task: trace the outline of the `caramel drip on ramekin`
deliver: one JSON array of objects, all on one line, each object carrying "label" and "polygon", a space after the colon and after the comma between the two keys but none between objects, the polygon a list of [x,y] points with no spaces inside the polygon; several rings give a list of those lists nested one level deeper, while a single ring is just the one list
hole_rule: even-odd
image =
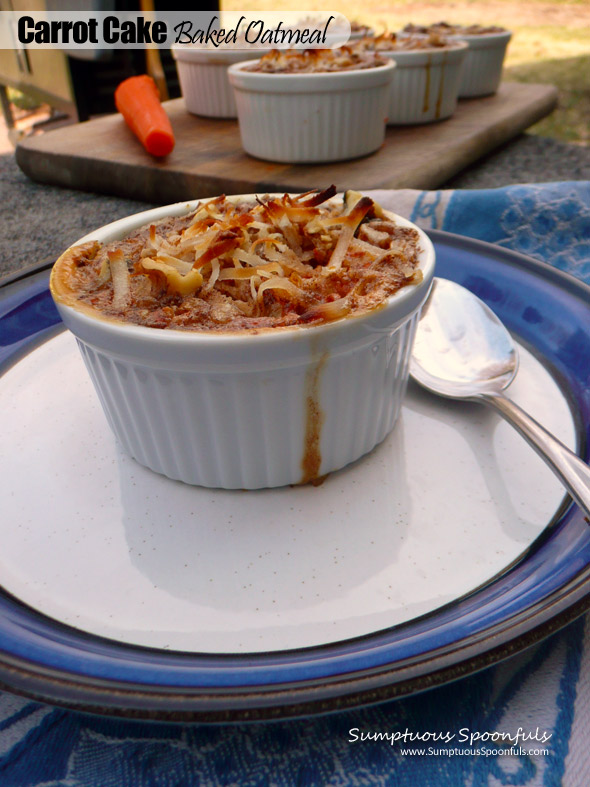
[{"label": "caramel drip on ramekin", "polygon": [[447,57],[447,52],[444,52],[441,66],[440,77],[439,90],[437,99],[436,103],[435,114],[435,119],[440,119],[442,98],[443,98],[444,84],[446,67]]},{"label": "caramel drip on ramekin", "polygon": [[316,363],[311,366],[306,375],[305,386],[305,413],[306,419],[302,458],[301,462],[302,476],[300,483],[321,483],[321,478],[319,474],[322,459],[320,448],[321,431],[324,420],[324,414],[320,406],[320,389],[321,373],[329,354],[325,352]]},{"label": "caramel drip on ramekin", "polygon": [[425,88],[423,104],[422,111],[424,113],[428,112],[429,106],[430,91],[431,75],[431,57],[429,54],[425,68],[426,73],[425,76]]}]

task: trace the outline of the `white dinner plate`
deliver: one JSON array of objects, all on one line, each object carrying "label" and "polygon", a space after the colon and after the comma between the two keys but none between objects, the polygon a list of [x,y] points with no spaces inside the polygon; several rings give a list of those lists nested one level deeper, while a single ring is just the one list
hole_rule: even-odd
[{"label": "white dinner plate", "polygon": [[[9,490],[0,524],[0,582],[8,593],[53,619],[95,635],[135,645],[191,652],[238,654],[307,648],[362,636],[409,621],[466,595],[515,562],[553,519],[564,497],[563,488],[543,462],[512,428],[485,407],[440,399],[411,386],[399,421],[390,436],[370,454],[320,484],[251,491],[224,491],[186,485],[149,471],[124,454],[112,435],[72,335],[65,331],[36,348],[0,378],[0,431],[5,449],[3,480]],[[548,371],[528,351],[520,349],[521,367],[509,395],[572,448],[576,433],[568,402]]]},{"label": "white dinner plate", "polygon": [[[0,288],[0,455],[4,513],[0,521],[0,685],[45,701],[94,712],[173,720],[220,721],[302,715],[402,696],[473,672],[539,640],[587,609],[590,597],[590,530],[584,516],[534,451],[499,416],[480,405],[441,400],[411,385],[399,420],[392,434],[370,454],[320,484],[250,492],[211,490],[188,486],[154,474],[122,453],[110,432],[71,335],[62,331],[47,288],[47,276],[41,273]],[[584,458],[590,422],[590,327],[589,288],[555,269],[498,247],[434,231],[438,275],[456,280],[483,298],[507,324],[521,346],[521,368],[508,394]]]}]

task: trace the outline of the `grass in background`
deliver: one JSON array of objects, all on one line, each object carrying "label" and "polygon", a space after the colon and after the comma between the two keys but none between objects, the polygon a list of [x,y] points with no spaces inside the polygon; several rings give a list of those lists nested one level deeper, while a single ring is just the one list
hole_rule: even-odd
[{"label": "grass in background", "polygon": [[590,75],[590,54],[581,57],[558,59],[549,59],[531,63],[525,63],[507,68],[505,77],[514,81],[529,82],[539,82],[555,84],[559,89],[559,106],[553,113],[530,128],[528,133],[534,133],[567,142],[590,146],[590,78],[583,79],[583,75]]},{"label": "grass in background", "polygon": [[338,11],[348,17],[369,24],[378,31],[399,29],[409,22],[428,23],[442,20],[465,24],[476,23],[503,25],[513,32],[505,63],[505,80],[555,84],[559,91],[559,105],[552,115],[533,126],[528,132],[551,137],[562,141],[590,146],[590,3],[586,0],[556,0],[549,2],[542,0],[494,0],[488,3],[477,0],[410,2],[403,0],[334,0],[328,3],[311,0],[303,2],[292,0],[221,0],[222,9],[237,11],[286,11],[317,12],[325,10]]}]

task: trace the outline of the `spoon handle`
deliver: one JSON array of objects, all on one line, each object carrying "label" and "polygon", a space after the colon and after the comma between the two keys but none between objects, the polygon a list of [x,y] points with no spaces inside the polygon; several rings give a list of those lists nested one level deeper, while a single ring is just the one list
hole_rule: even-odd
[{"label": "spoon handle", "polygon": [[507,420],[527,441],[544,460],[560,479],[574,500],[590,518],[590,467],[515,403],[500,393],[487,394],[479,394],[476,398],[488,404]]}]

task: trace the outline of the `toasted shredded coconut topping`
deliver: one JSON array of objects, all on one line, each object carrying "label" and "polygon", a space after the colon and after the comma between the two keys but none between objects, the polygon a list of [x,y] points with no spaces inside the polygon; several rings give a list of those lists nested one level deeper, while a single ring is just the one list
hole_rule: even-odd
[{"label": "toasted shredded coconut topping", "polygon": [[56,264],[57,289],[74,301],[117,320],[154,327],[215,331],[253,330],[328,322],[355,313],[377,308],[401,287],[420,282],[418,234],[414,228],[397,225],[372,199],[349,190],[340,200],[333,186],[323,191],[314,190],[297,196],[266,197],[235,201],[224,196],[202,203],[188,216],[170,218],[141,228],[122,240],[103,245],[94,242],[70,249]]},{"label": "toasted shredded coconut topping", "polygon": [[467,25],[453,24],[443,21],[426,26],[409,23],[403,28],[403,32],[413,34],[427,34],[432,33],[444,36],[447,35],[482,35],[506,32],[506,28],[493,25],[485,26],[477,24]]},{"label": "toasted shredded coconut topping", "polygon": [[247,66],[242,70],[267,73],[311,73],[334,72],[372,68],[385,65],[387,61],[380,58],[368,50],[358,49],[354,44],[332,49],[280,50],[272,50],[251,65]]},{"label": "toasted shredded coconut topping", "polygon": [[374,30],[367,25],[356,20],[350,20],[351,29],[351,33],[354,34],[373,35]]},{"label": "toasted shredded coconut topping", "polygon": [[456,48],[460,45],[436,32],[429,32],[425,34],[397,34],[392,32],[372,37],[366,37],[354,43],[352,47],[356,50],[368,52],[381,52],[415,50],[436,49],[451,49]]}]

